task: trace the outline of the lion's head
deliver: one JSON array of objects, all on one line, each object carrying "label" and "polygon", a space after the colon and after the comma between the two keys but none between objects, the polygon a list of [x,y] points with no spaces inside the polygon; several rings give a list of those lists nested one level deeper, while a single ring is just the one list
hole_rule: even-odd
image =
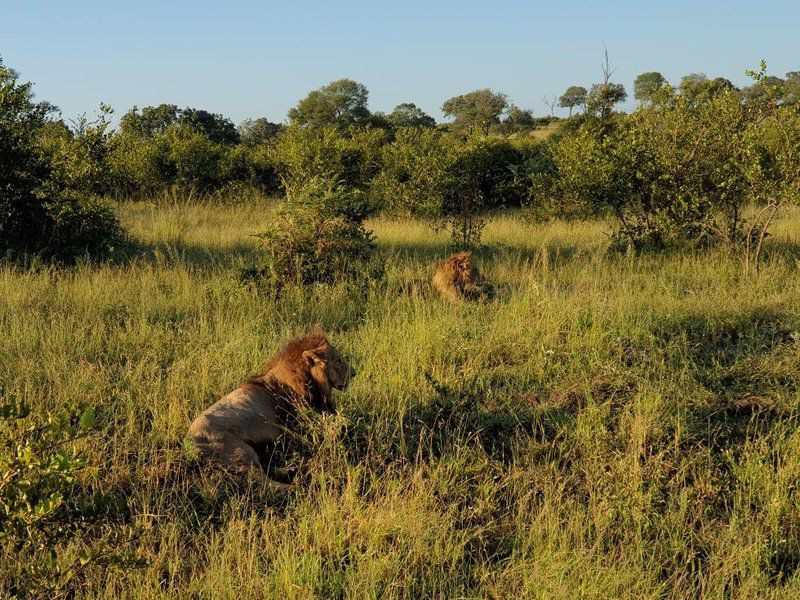
[{"label": "lion's head", "polygon": [[464,251],[453,255],[448,260],[452,268],[455,279],[454,283],[463,291],[471,285],[476,285],[482,283],[484,278],[476,266],[471,260],[471,252]]},{"label": "lion's head", "polygon": [[279,354],[274,357],[268,366],[268,371],[285,373],[282,379],[286,381],[286,374],[291,373],[291,378],[306,390],[305,396],[311,407],[321,412],[333,412],[335,408],[331,400],[331,389],[344,390],[356,373],[336,348],[331,344],[322,330],[317,328],[311,333],[296,339],[288,344]]},{"label": "lion's head", "polygon": [[433,287],[449,300],[457,300],[461,298],[476,299],[482,295],[487,287],[483,276],[477,267],[471,260],[471,252],[464,251],[452,255],[438,266],[432,281]]}]

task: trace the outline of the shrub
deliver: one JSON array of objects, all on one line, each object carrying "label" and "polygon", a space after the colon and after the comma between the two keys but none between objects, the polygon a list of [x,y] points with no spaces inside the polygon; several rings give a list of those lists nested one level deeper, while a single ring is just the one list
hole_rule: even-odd
[{"label": "shrub", "polygon": [[111,251],[122,237],[122,231],[114,213],[98,202],[88,200],[79,193],[81,186],[76,184],[71,191],[67,180],[69,173],[62,173],[49,162],[51,154],[42,144],[42,134],[48,124],[47,116],[51,109],[50,105],[32,102],[31,84],[17,84],[17,73],[5,67],[0,61],[0,253],[38,253],[46,257],[61,260],[72,260],[79,254],[86,252],[97,254]]},{"label": "shrub", "polygon": [[265,278],[265,284],[277,289],[288,283],[306,284],[315,282],[330,283],[345,274],[366,274],[371,267],[370,262],[375,249],[374,236],[364,227],[364,221],[374,210],[363,191],[345,187],[323,179],[315,179],[279,206],[269,228],[258,237],[266,254],[266,266],[248,272]]},{"label": "shrub", "polygon": [[128,198],[140,196],[150,196],[157,193],[175,178],[175,167],[169,160],[170,149],[166,136],[160,135],[150,138],[124,132],[114,137],[112,147],[108,157],[112,193],[117,197]]},{"label": "shrub", "polygon": [[265,194],[277,194],[280,190],[280,181],[270,156],[270,149],[263,145],[239,145],[229,147],[222,156],[220,168],[222,182],[240,183],[251,186]]},{"label": "shrub", "polygon": [[373,181],[372,191],[379,203],[388,213],[398,216],[428,216],[440,214],[447,191],[451,184],[451,167],[455,159],[455,150],[453,144],[439,131],[426,128],[402,128],[397,130],[395,140],[383,148],[383,168]]},{"label": "shrub", "polygon": [[109,106],[101,105],[100,113],[94,121],[89,121],[84,114],[69,127],[60,120],[44,124],[37,136],[38,143],[45,152],[54,177],[61,181],[65,189],[84,195],[98,195],[108,193],[111,182],[108,159],[112,141],[108,120],[113,111]]},{"label": "shrub", "polygon": [[126,511],[125,502],[121,498],[91,491],[85,480],[87,465],[85,458],[77,448],[76,441],[90,433],[94,423],[94,411],[88,408],[71,413],[50,414],[35,419],[27,408],[10,402],[0,404],[0,506],[0,562],[5,566],[0,571],[0,590],[14,597],[54,597],[71,596],[80,586],[80,580],[91,568],[135,566],[139,562],[132,556],[121,553],[115,545],[130,538],[119,522],[115,523],[118,533],[105,540],[97,539],[92,532],[104,521],[119,521]]},{"label": "shrub", "polygon": [[519,206],[527,193],[525,179],[520,170],[525,161],[525,154],[509,141],[496,138],[474,138],[460,144],[435,129],[398,129],[394,142],[384,147],[383,158],[384,167],[373,183],[373,194],[391,214],[423,217],[431,221],[434,227],[448,229],[456,243],[469,245],[479,241],[484,216],[489,212],[500,207]]},{"label": "shrub", "polygon": [[298,193],[311,182],[319,178],[340,182],[344,186],[365,189],[380,169],[381,159],[381,148],[388,139],[388,133],[380,129],[354,130],[350,136],[333,127],[317,128],[308,128],[293,126],[281,132],[271,154],[272,159],[288,196]]},{"label": "shrub", "polygon": [[554,169],[534,179],[531,194],[536,203],[557,202],[567,214],[612,213],[618,221],[612,239],[615,247],[641,249],[675,245],[725,243],[739,248],[747,242],[743,216],[747,202],[753,198],[748,181],[746,157],[751,153],[748,131],[764,129],[763,120],[752,106],[742,104],[735,92],[720,92],[698,106],[680,95],[659,106],[641,108],[628,117],[617,116],[612,124],[587,118],[574,133],[566,133],[553,143]]},{"label": "shrub", "polygon": [[203,192],[217,187],[222,183],[220,164],[224,151],[223,147],[202,134],[196,133],[186,125],[174,125],[167,129],[167,137],[170,147],[169,160],[174,165],[175,175],[175,184],[184,189],[191,189]]}]

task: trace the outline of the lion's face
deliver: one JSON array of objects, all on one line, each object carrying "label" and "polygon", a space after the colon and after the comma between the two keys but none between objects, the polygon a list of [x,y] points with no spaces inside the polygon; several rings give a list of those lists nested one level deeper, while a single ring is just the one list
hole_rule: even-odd
[{"label": "lion's face", "polygon": [[[345,390],[350,381],[356,374],[355,370],[350,366],[339,352],[328,341],[314,350],[304,351],[303,356],[309,367],[312,378],[324,389],[330,389]],[[318,407],[322,410],[334,410],[329,401],[327,407]]]},{"label": "lion's face", "polygon": [[326,354],[326,363],[325,372],[332,388],[339,390],[344,390],[356,373],[354,369],[350,366],[339,352],[332,346],[329,343]]},{"label": "lion's face", "polygon": [[481,282],[483,278],[476,266],[471,261],[471,256],[469,252],[462,252],[453,257],[454,264],[457,280],[462,286],[468,284],[476,284]]}]

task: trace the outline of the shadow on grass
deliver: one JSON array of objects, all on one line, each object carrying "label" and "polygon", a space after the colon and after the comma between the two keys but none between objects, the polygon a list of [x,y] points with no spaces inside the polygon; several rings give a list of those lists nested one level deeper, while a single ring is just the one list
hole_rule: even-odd
[{"label": "shadow on grass", "polygon": [[757,307],[712,314],[694,314],[660,319],[654,328],[655,348],[649,350],[665,354],[677,370],[684,369],[701,387],[709,392],[712,399],[694,406],[689,420],[692,428],[691,437],[715,449],[732,448],[756,437],[768,434],[775,426],[797,417],[796,395],[800,390],[800,369],[797,365],[796,343],[800,340],[800,319],[792,311],[773,308]]},{"label": "shadow on grass", "polygon": [[779,259],[800,262],[800,243],[781,239],[769,238],[764,244],[762,254],[762,258],[766,263],[772,260]]},{"label": "shadow on grass", "polygon": [[207,268],[223,266],[237,266],[241,264],[255,263],[259,255],[258,248],[251,244],[242,242],[226,246],[219,246],[191,244],[178,240],[168,242],[144,242],[136,241],[130,244],[115,261],[118,264],[128,264],[135,262],[153,265],[168,263],[183,264],[199,268]]}]

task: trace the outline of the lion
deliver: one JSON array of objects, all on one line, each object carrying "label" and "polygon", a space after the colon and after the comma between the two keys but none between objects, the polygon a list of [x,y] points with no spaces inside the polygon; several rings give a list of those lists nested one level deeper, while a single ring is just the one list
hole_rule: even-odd
[{"label": "lion", "polygon": [[477,267],[471,261],[471,253],[467,251],[462,251],[451,256],[439,264],[431,281],[431,286],[445,298],[452,301],[457,301],[463,298],[473,300],[490,295],[491,288]]},{"label": "lion", "polygon": [[279,491],[289,491],[296,486],[271,480],[259,457],[258,450],[276,442],[302,406],[309,406],[319,412],[328,413],[336,412],[331,397],[332,389],[344,390],[355,375],[355,371],[329,342],[323,331],[318,329],[290,342],[268,362],[265,373],[251,378],[201,413],[190,425],[188,434],[203,457],[217,461],[236,472],[253,474],[266,480],[271,487]]}]

